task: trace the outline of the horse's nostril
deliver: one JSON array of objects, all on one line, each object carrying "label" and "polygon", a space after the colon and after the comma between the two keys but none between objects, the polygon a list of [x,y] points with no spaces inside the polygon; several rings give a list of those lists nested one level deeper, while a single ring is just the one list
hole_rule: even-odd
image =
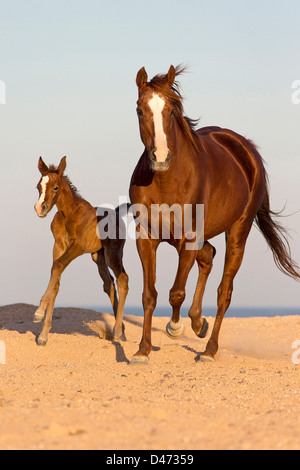
[{"label": "horse's nostril", "polygon": [[155,162],[157,161],[157,158],[155,154],[156,150],[155,148],[153,151],[152,149],[150,156],[151,156],[151,160]]},{"label": "horse's nostril", "polygon": [[170,162],[170,161],[172,157],[172,155],[170,151],[169,150],[168,155],[166,161],[169,162]]},{"label": "horse's nostril", "polygon": [[42,204],[41,208],[43,213],[44,212],[47,210],[47,205],[46,204]]}]

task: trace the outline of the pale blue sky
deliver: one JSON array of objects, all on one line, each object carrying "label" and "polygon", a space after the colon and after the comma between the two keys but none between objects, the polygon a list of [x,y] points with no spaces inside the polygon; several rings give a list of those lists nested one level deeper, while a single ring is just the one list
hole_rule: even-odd
[{"label": "pale blue sky", "polygon": [[[200,0],[139,2],[135,0],[106,2],[100,0],[0,1],[0,80],[5,81],[7,89],[7,105],[0,105],[1,237],[0,266],[1,304],[24,302],[37,304],[49,281],[53,240],[49,229],[54,211],[44,220],[39,220],[33,209],[37,196],[36,185],[39,178],[36,162],[41,154],[48,163],[58,163],[63,154],[68,156],[68,174],[83,196],[95,205],[105,203],[118,204],[119,195],[126,196],[132,171],[142,151],[135,111],[137,95],[135,76],[140,67],[145,66],[150,76],[166,72],[171,64],[187,63],[191,72],[181,77],[186,114],[193,118],[201,117],[201,125],[218,125],[230,128],[254,140],[267,164],[271,187],[271,200],[274,211],[286,206],[286,214],[300,210],[299,184],[300,164],[300,105],[291,104],[292,82],[300,78],[299,54],[300,34],[299,0],[205,1]],[[299,306],[299,284],[282,275],[277,269],[261,235],[254,228],[249,238],[244,262],[236,280],[232,305]],[[87,255],[72,264],[64,273],[57,305],[108,305],[95,267]],[[164,245],[159,249],[158,276],[159,305],[168,305],[168,293],[175,277],[178,256],[170,247]],[[124,261],[130,277],[130,292],[127,305],[141,304],[142,273],[134,242],[128,241]],[[204,304],[215,305],[217,287],[221,277],[224,257],[223,236],[213,241],[218,251],[213,272],[208,284]],[[281,221],[291,230],[293,256],[300,263],[300,213]],[[186,305],[191,302],[197,276],[196,267],[189,278]]]}]

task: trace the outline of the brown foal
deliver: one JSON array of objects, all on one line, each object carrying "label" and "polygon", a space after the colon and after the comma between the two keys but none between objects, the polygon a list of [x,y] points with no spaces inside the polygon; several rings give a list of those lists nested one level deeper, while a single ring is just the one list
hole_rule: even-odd
[{"label": "brown foal", "polygon": [[[125,302],[128,291],[128,278],[123,265],[123,251],[125,240],[117,238],[101,240],[98,235],[97,227],[98,221],[96,209],[80,196],[75,188],[64,174],[66,166],[66,157],[63,157],[58,167],[48,166],[39,158],[38,168],[42,176],[37,186],[40,198],[34,207],[39,217],[45,217],[56,204],[58,210],[51,224],[51,229],[55,239],[53,254],[53,264],[51,272],[51,278],[47,289],[34,316],[34,322],[41,322],[46,314],[41,334],[38,339],[38,345],[46,345],[51,327],[54,304],[58,292],[62,273],[73,260],[86,253],[91,253],[93,261],[97,264],[99,273],[103,281],[104,290],[110,298],[115,317],[114,335],[115,339],[125,339],[124,326],[122,322]],[[109,268],[113,271],[117,281],[118,291],[117,295],[113,278],[110,273]]]},{"label": "brown foal", "polygon": [[[275,261],[281,271],[299,281],[296,263],[292,260],[284,229],[273,218],[274,213],[270,210],[267,177],[262,158],[252,142],[230,130],[214,127],[196,129],[196,122],[183,115],[182,97],[174,78],[185,70],[171,66],[167,75],[158,75],[149,81],[144,67],[138,72],[136,81],[139,93],[137,110],[141,138],[145,148],[132,176],[130,187],[131,204],[143,204],[149,213],[147,221],[151,221],[151,212],[153,205],[182,206],[190,205],[195,209],[200,205],[204,206],[204,245],[198,249],[187,249],[187,238],[184,233],[180,239],[174,235],[174,222],[170,222],[170,238],[152,236],[151,223],[142,229],[150,236],[137,238],[137,248],[143,266],[144,282],[143,298],[144,316],[143,334],[139,349],[131,362],[147,363],[151,348],[151,335],[152,315],[157,303],[156,278],[156,251],[160,243],[164,241],[174,246],[179,254],[179,265],[174,284],[170,292],[170,303],[173,310],[172,319],[167,328],[168,334],[177,338],[183,331],[179,310],[185,298],[185,287],[190,270],[196,261],[199,269],[199,276],[193,302],[189,314],[194,332],[201,338],[206,336],[208,328],[207,321],[201,317],[203,296],[207,279],[211,270],[215,251],[209,240],[225,231],[226,238],[226,252],[223,276],[218,291],[218,310],[210,338],[201,359],[212,362],[218,350],[218,341],[222,320],[230,304],[233,288],[233,281],[241,265],[248,236],[254,221],[258,225],[273,253]],[[193,214],[193,227],[196,222]]]}]

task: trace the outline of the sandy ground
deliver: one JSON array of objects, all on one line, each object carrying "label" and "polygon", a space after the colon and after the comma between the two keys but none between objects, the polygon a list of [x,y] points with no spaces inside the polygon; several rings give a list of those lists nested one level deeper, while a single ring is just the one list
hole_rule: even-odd
[{"label": "sandy ground", "polygon": [[[300,366],[292,363],[292,343],[300,337],[300,317],[285,317],[241,319],[225,318],[221,336],[221,346],[216,363],[202,363],[197,360],[200,352],[204,350],[206,341],[198,339],[191,330],[189,319],[184,319],[186,326],[185,336],[173,342],[165,333],[166,318],[153,318],[153,350],[149,366],[131,366],[129,362],[141,338],[142,318],[125,316],[127,342],[114,342],[110,334],[113,324],[113,315],[75,308],[55,309],[53,329],[47,347],[38,347],[35,339],[42,326],[31,323],[35,306],[19,304],[0,307],[0,339],[6,345],[6,365],[0,365],[0,449],[67,449],[148,450],[242,449],[300,449]],[[210,329],[214,321],[209,318]]]}]

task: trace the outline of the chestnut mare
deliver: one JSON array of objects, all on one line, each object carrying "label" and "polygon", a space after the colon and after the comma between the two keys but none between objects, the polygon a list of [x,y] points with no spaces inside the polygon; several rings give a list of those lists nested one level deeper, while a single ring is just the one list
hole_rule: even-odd
[{"label": "chestnut mare", "polygon": [[[37,310],[33,321],[37,323],[42,321],[47,310],[46,316],[42,331],[38,339],[38,345],[46,345],[51,327],[54,304],[59,288],[61,275],[67,266],[76,258],[86,253],[91,253],[93,261],[97,264],[99,273],[103,281],[104,290],[110,298],[115,316],[114,338],[119,339],[125,339],[123,321],[123,314],[125,302],[128,291],[128,277],[124,269],[122,260],[125,239],[109,239],[101,240],[97,234],[97,227],[98,219],[96,209],[80,196],[75,188],[64,174],[66,166],[66,157],[63,157],[58,167],[52,166],[48,167],[40,157],[38,167],[42,176],[37,187],[40,195],[39,200],[35,205],[35,209],[39,217],[45,217],[56,204],[58,210],[51,225],[51,229],[55,239],[55,243],[53,251],[53,263],[50,282]],[[116,292],[113,278],[107,268],[111,268],[117,280],[119,301]]]},{"label": "chestnut mare", "polygon": [[183,237],[179,240],[171,233],[169,240],[151,238],[151,226],[147,227],[148,239],[137,238],[137,248],[142,263],[144,280],[143,299],[144,317],[143,336],[137,353],[131,363],[147,363],[152,348],[151,341],[152,315],[157,303],[156,278],[156,251],[161,241],[166,241],[178,250],[179,264],[175,282],[170,292],[169,300],[173,310],[171,322],[166,326],[169,336],[178,337],[184,332],[179,310],[185,298],[185,285],[190,271],[196,260],[199,270],[199,276],[193,302],[189,312],[192,328],[198,337],[205,338],[208,328],[208,322],[201,317],[203,296],[207,279],[210,273],[216,251],[208,240],[224,232],[226,236],[226,252],[223,276],[218,291],[218,309],[211,336],[200,360],[213,361],[218,350],[219,332],[224,315],[230,304],[233,288],[233,280],[241,265],[247,238],[254,221],[260,229],[273,253],[276,264],[281,271],[295,279],[300,279],[296,263],[292,260],[284,229],[272,219],[274,213],[270,210],[267,177],[262,158],[252,142],[230,130],[214,127],[209,127],[196,130],[196,122],[183,115],[182,97],[175,79],[185,69],[171,66],[167,75],[157,75],[149,82],[144,67],[138,72],[136,81],[139,93],[137,108],[141,139],[145,148],[132,176],[130,187],[131,203],[146,205],[150,214],[151,205],[156,204],[204,205],[204,246],[198,250],[186,249],[187,238]]}]

